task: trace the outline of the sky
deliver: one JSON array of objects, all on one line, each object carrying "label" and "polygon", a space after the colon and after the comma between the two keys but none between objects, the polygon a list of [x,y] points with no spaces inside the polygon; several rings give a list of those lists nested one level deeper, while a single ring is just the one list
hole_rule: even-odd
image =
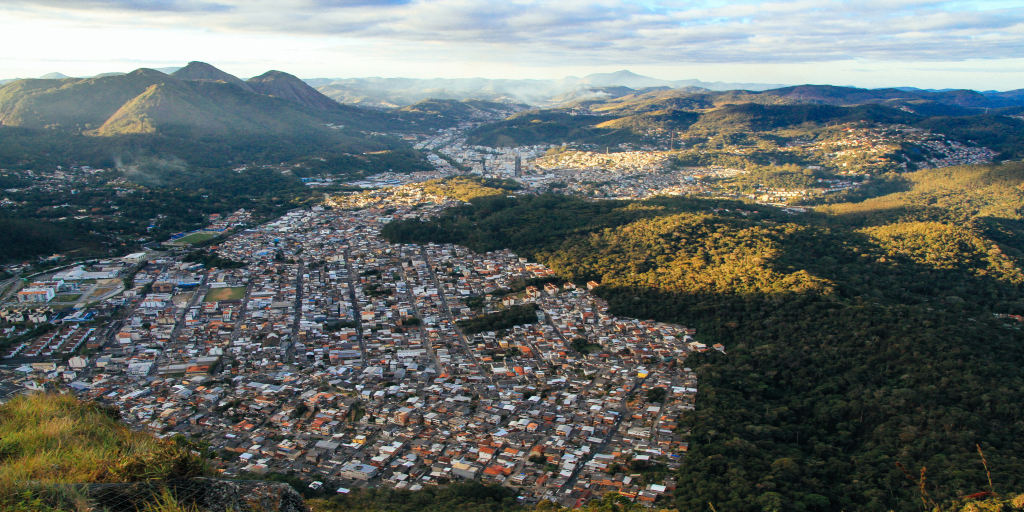
[{"label": "sky", "polygon": [[37,77],[53,71],[76,77],[148,67],[175,67],[197,59],[244,78],[275,68],[304,78],[401,77],[426,78],[557,78],[626,69],[659,79],[791,84],[811,83],[871,87],[971,88],[978,90],[1024,89],[1024,0],[935,1],[931,0],[780,0],[776,1],[676,0],[117,0],[0,0],[0,78]]}]

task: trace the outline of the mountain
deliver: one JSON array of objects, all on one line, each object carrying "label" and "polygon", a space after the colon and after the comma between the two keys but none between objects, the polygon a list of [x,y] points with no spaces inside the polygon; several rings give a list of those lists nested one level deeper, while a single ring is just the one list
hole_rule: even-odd
[{"label": "mountain", "polygon": [[528,105],[522,104],[511,104],[478,100],[465,100],[461,101],[442,99],[432,99],[422,101],[412,105],[396,109],[392,111],[398,121],[408,121],[421,127],[444,128],[463,122],[498,116],[503,117],[513,112],[530,109]]},{"label": "mountain", "polygon": [[987,96],[1011,100],[1014,101],[1024,102],[1024,89],[1016,89],[1018,90],[1006,91],[1004,92],[990,91],[983,93]]},{"label": "mountain", "polygon": [[807,125],[812,126],[860,121],[888,124],[916,124],[926,117],[890,107],[870,104],[850,106],[803,104],[766,105],[754,103],[729,104],[703,109],[687,109],[668,101],[644,103],[633,110],[622,106],[606,115],[580,115],[562,110],[537,110],[519,113],[499,122],[484,125],[469,131],[469,144],[500,146],[569,143],[573,142],[603,145],[613,145],[622,142],[637,143],[649,138],[648,133],[667,130],[680,131],[689,130],[693,136],[704,136],[722,133],[757,132]]},{"label": "mountain", "polygon": [[[139,161],[183,160],[187,165],[215,168],[236,162],[281,162],[318,155],[328,156],[391,149],[396,145],[367,134],[396,128],[392,114],[337,104],[290,75],[274,71],[248,84],[207,64],[193,63],[175,77],[152,69],[139,69],[127,74],[88,78],[17,80],[0,88],[0,166],[63,165],[74,163],[103,167]],[[254,85],[274,96],[253,91]]]},{"label": "mountain", "polygon": [[622,86],[637,89],[653,87],[666,87],[670,88],[693,87],[716,91],[737,90],[744,90],[759,91],[784,87],[783,84],[706,82],[694,79],[673,81],[657,79],[637,74],[627,70],[622,70],[617,72],[607,73],[597,73],[588,75],[578,80],[579,84],[603,87],[608,86]]},{"label": "mountain", "polygon": [[211,65],[203,62],[193,61],[186,66],[177,70],[169,75],[182,80],[202,80],[228,83],[236,86],[248,92],[255,92],[248,84],[235,76],[222,71]]},{"label": "mountain", "polygon": [[581,78],[572,76],[555,80],[466,78],[460,79],[365,78],[335,79],[320,78],[306,80],[307,84],[339,102],[379,108],[389,108],[408,105],[427,99],[475,99],[500,102],[525,103],[540,106],[551,106],[583,99],[603,98],[649,92],[654,88],[673,88],[696,87],[711,90],[724,90],[741,89],[757,91],[781,87],[777,84],[705,82],[694,80],[670,81],[647,77],[625,70],[612,73],[596,73]]},{"label": "mountain", "polygon": [[59,72],[53,72],[47,74],[40,77],[40,79],[60,79],[71,78]]},{"label": "mountain", "polygon": [[67,79],[60,81],[45,79],[26,79],[9,84],[0,89],[0,125],[13,126],[37,129],[48,128],[52,130],[79,132],[101,126],[121,107],[153,86],[173,79],[155,70],[139,69],[127,75],[84,79]]},{"label": "mountain", "polygon": [[173,81],[151,85],[142,93],[123,105],[91,134],[106,136],[139,133],[183,134],[194,137],[250,134],[254,135],[310,133],[323,130],[319,120],[286,104],[242,91],[234,85],[221,82],[201,82],[193,84]]},{"label": "mountain", "polygon": [[0,125],[104,136],[126,134],[175,132],[197,137],[209,135],[310,133],[331,131],[323,125],[328,122],[372,129],[381,126],[382,114],[343,106],[323,96],[290,74],[273,71],[245,82],[208,64],[194,62],[170,75],[151,69],[140,69],[127,74],[94,78],[54,80],[20,80],[0,88]]},{"label": "mountain", "polygon": [[279,98],[296,103],[315,110],[339,110],[339,103],[321,93],[293,75],[284,72],[272,70],[257,77],[250,78],[247,83],[253,91],[265,95]]},{"label": "mountain", "polygon": [[[1006,107],[1020,104],[1024,97],[1015,91],[988,95],[972,90],[951,90],[937,91],[909,90],[893,88],[885,89],[865,89],[824,85],[801,85],[764,91],[758,94],[796,100],[801,103],[814,103],[836,105],[847,105],[871,103],[884,104],[909,110],[929,109],[935,112],[930,115],[964,115],[963,109],[980,109]],[[940,112],[943,107],[954,109],[944,114]]]}]

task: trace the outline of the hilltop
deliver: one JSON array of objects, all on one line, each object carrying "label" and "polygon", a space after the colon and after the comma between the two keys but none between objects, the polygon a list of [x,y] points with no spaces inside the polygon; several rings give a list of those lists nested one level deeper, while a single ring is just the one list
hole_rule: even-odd
[{"label": "hilltop", "polygon": [[247,82],[256,93],[284,99],[311,109],[321,111],[339,111],[344,110],[341,105],[320,93],[293,75],[279,71],[272,70],[251,79]]},{"label": "hilltop", "polygon": [[235,76],[218,69],[210,64],[197,61],[193,61],[184,67],[168,74],[182,80],[203,80],[228,83],[235,85],[245,91],[250,92],[255,92],[250,85]]},{"label": "hilltop", "polygon": [[447,79],[379,78],[310,79],[306,81],[331,98],[342,103],[375,107],[392,108],[410,105],[426,99],[480,100],[537,105],[555,105],[574,100],[613,97],[645,91],[686,88],[720,91],[741,89],[757,91],[782,87],[778,84],[707,82],[694,79],[684,80],[663,80],[641,75],[625,70],[609,73],[596,73],[581,77],[569,76],[559,79],[493,79],[475,78]]}]

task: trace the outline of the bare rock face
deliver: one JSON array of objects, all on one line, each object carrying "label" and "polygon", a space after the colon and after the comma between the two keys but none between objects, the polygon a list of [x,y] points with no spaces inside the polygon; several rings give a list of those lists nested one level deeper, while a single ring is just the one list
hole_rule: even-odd
[{"label": "bare rock face", "polygon": [[309,512],[302,497],[287,484],[275,482],[225,480],[209,478],[195,478],[162,482],[148,482],[117,484],[91,484],[84,490],[85,498],[95,510],[114,512],[133,512],[146,509],[147,504],[167,504],[170,500],[189,510],[193,509],[204,512]]}]

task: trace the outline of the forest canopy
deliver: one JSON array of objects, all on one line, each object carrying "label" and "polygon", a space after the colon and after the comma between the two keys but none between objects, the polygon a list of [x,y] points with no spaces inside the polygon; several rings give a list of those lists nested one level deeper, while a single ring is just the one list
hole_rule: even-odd
[{"label": "forest canopy", "polygon": [[546,264],[567,280],[599,280],[598,294],[609,301],[613,314],[675,322],[698,328],[698,340],[728,346],[728,356],[715,352],[692,357],[686,364],[699,370],[697,410],[684,419],[691,433],[689,457],[679,473],[675,504],[681,510],[703,510],[711,503],[720,511],[803,510],[920,510],[919,490],[895,465],[927,470],[927,492],[942,503],[989,488],[975,445],[984,449],[997,493],[1019,490],[1024,483],[1024,414],[1017,405],[1024,399],[1024,338],[1018,322],[1005,316],[1023,314],[1021,258],[1024,238],[1021,217],[1024,163],[929,170],[908,175],[905,190],[863,202],[828,206],[823,212],[792,216],[769,207],[690,198],[659,198],[643,201],[590,201],[562,196],[482,197],[431,222],[412,220],[388,224],[382,233],[394,242],[455,242],[481,252],[505,247]]}]

